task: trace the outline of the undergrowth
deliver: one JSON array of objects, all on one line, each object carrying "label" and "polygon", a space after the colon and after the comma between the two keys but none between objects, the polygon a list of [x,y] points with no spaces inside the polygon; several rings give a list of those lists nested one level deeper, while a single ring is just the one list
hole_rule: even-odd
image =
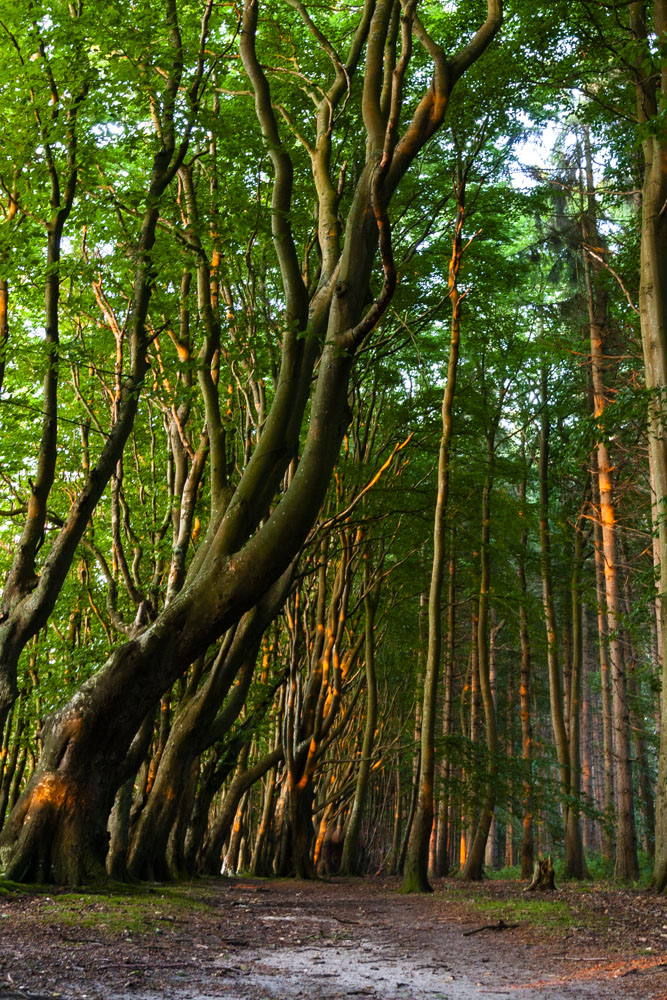
[{"label": "undergrowth", "polygon": [[[614,877],[614,861],[608,861],[600,854],[586,856],[589,879],[583,881],[569,878],[565,874],[565,864],[563,858],[554,856],[553,863],[557,887],[561,883],[565,883],[572,887],[580,886],[584,889],[589,889],[591,883],[606,884],[611,887],[618,888],[623,886]],[[634,888],[644,889],[650,887],[653,876],[653,859],[640,850],[638,856],[640,872],[638,880],[632,884]],[[485,869],[485,875],[491,880],[521,880],[521,865],[497,869]]]}]

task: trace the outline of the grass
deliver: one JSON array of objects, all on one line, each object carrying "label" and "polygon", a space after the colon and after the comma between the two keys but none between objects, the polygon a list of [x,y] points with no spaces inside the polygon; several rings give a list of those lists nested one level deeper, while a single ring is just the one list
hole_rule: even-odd
[{"label": "grass", "polygon": [[504,900],[477,899],[470,902],[471,909],[489,918],[489,922],[503,920],[507,923],[529,922],[545,930],[563,930],[581,924],[581,915],[574,914],[566,902],[559,900],[528,898]]},{"label": "grass", "polygon": [[521,879],[521,866],[514,866],[510,867],[504,867],[500,869],[485,869],[485,874],[489,879],[510,880],[517,880]]}]

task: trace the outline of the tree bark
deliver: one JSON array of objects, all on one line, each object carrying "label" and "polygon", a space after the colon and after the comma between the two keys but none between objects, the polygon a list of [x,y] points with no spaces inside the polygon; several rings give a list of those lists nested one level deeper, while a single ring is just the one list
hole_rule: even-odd
[{"label": "tree bark", "polygon": [[[658,116],[664,114],[667,98],[667,56],[662,45],[659,50],[659,74],[654,74],[653,65],[647,74],[640,60],[636,70],[637,107],[639,120],[644,126],[643,134],[644,175],[642,197],[639,307],[646,382],[651,398],[649,406],[649,444],[656,494],[654,507],[657,519],[653,526],[659,540],[660,563],[659,595],[662,603],[667,590],[667,431],[665,424],[665,399],[667,394],[667,214],[664,209],[667,199],[667,141],[662,128],[646,126],[657,122]],[[654,881],[657,891],[667,891],[667,657],[667,616],[663,612],[660,616],[659,652],[662,668],[662,703],[656,803],[656,823]],[[648,23],[645,2],[631,4],[631,27],[636,40],[646,42],[651,31],[661,40],[667,30],[667,0],[653,0],[653,24]]]},{"label": "tree bark", "polygon": [[[519,628],[521,649],[520,702],[522,757],[524,770],[522,808],[521,876],[526,879],[532,874],[534,861],[532,767],[531,679],[531,654],[527,606],[527,589],[525,567],[528,534],[525,527],[521,534],[519,553],[517,559],[517,571],[520,592],[519,605]],[[522,439],[522,475],[519,487],[520,516],[525,520],[527,516],[526,505],[526,489],[527,473],[525,453],[525,443]]]},{"label": "tree bark", "polygon": [[[614,772],[615,782],[616,878],[635,881],[639,873],[637,858],[629,719],[626,676],[621,634],[615,518],[613,495],[612,467],[601,421],[606,405],[606,389],[604,383],[604,337],[607,321],[607,297],[599,282],[600,265],[595,262],[585,268],[591,351],[591,370],[594,400],[594,417],[599,423],[600,436],[597,446],[597,468],[604,567],[605,601],[611,674]],[[599,246],[599,240],[590,140],[584,132],[586,191],[586,208],[583,219],[584,243]]]},{"label": "tree bark", "polygon": [[488,624],[490,577],[490,543],[491,497],[494,473],[495,434],[501,414],[502,396],[490,432],[487,438],[487,472],[482,497],[482,528],[480,546],[480,581],[478,611],[478,665],[480,689],[485,720],[487,761],[480,815],[471,845],[468,851],[462,875],[465,880],[481,881],[487,841],[495,809],[498,768],[498,741],[495,700],[491,682]]},{"label": "tree bark", "polygon": [[442,732],[445,743],[444,759],[441,764],[441,788],[438,817],[435,874],[440,877],[447,875],[451,861],[448,850],[451,831],[449,819],[451,800],[449,785],[452,767],[447,741],[452,732],[453,721],[452,717],[454,686],[455,656],[456,594],[456,570],[454,541],[455,533],[451,525],[450,537],[447,635],[445,661],[445,686],[442,711]]},{"label": "tree bark", "polygon": [[424,682],[417,809],[412,828],[403,876],[403,890],[410,892],[430,892],[431,888],[428,879],[428,854],[434,814],[435,752],[434,748],[437,686],[441,663],[442,628],[441,621],[441,598],[446,556],[446,539],[445,535],[450,473],[450,454],[453,430],[453,409],[460,344],[461,309],[462,297],[458,290],[458,274],[463,250],[462,231],[465,218],[465,174],[460,172],[459,177],[457,214],[452,254],[449,267],[448,289],[452,308],[448,370],[441,411],[442,430],[439,448],[437,480],[437,497],[434,517],[432,565],[428,605],[428,644]]},{"label": "tree bark", "polygon": [[167,847],[172,828],[179,812],[181,799],[193,761],[211,746],[224,740],[243,708],[254,674],[255,665],[263,633],[280,610],[289,590],[293,567],[289,568],[252,610],[246,613],[234,632],[230,642],[221,648],[204,683],[192,696],[185,695],[174,717],[166,744],[146,802],[134,828],[128,856],[128,872],[135,879],[165,880],[172,874],[167,859]]},{"label": "tree bark", "polygon": [[[561,793],[563,807],[566,871],[576,877],[582,877],[576,873],[585,872],[578,811],[575,800],[571,803],[572,781],[572,759],[565,721],[562,680],[558,656],[558,646],[551,566],[549,515],[549,485],[548,478],[550,425],[548,407],[548,386],[546,366],[543,362],[541,373],[541,401],[542,407],[539,454],[540,502],[540,544],[542,588],[542,600],[545,620],[552,728],[556,745]],[[571,811],[575,813],[574,819],[570,815]]]},{"label": "tree bark", "polygon": [[583,847],[581,824],[581,782],[580,711],[582,679],[582,610],[580,592],[580,579],[583,562],[583,548],[582,521],[589,504],[589,497],[585,495],[583,505],[574,527],[574,538],[571,583],[572,625],[572,663],[569,714],[569,771],[570,775],[569,804],[567,815],[566,844],[567,874],[578,879],[588,878],[588,874]]},{"label": "tree bark", "polygon": [[344,839],[340,873],[346,875],[359,875],[359,838],[364,807],[368,789],[378,712],[377,697],[377,682],[375,666],[375,613],[379,596],[378,586],[372,587],[369,559],[370,554],[367,548],[365,556],[364,571],[365,649],[366,691],[366,714],[363,740],[353,803]]}]

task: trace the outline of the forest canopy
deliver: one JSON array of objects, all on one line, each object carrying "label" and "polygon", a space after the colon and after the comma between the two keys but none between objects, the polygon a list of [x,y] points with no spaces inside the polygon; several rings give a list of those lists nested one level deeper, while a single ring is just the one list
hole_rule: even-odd
[{"label": "forest canopy", "polygon": [[455,870],[476,881],[487,867],[517,866],[529,877],[538,855],[557,854],[575,879],[598,862],[627,882],[648,871],[658,892],[667,889],[667,616],[661,613],[667,586],[667,326],[667,3],[459,0],[244,0],[243,4],[208,0],[36,0],[27,7],[0,0],[0,427],[0,860],[8,879],[78,884],[107,877],[150,879],[242,869],[258,874],[401,872],[406,890],[428,891],[429,877]]}]

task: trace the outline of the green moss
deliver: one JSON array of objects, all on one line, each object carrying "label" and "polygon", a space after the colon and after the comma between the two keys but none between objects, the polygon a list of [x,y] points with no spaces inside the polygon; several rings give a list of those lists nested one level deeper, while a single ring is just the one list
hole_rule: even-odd
[{"label": "green moss", "polygon": [[0,878],[0,896],[29,895],[48,895],[49,891],[49,887],[42,884],[19,883]]},{"label": "green moss", "polygon": [[153,934],[161,932],[191,911],[206,911],[212,905],[200,896],[193,896],[192,887],[175,885],[155,887],[123,886],[116,888],[70,893],[59,893],[46,897],[39,909],[39,917],[44,923],[74,926],[114,934]]}]

